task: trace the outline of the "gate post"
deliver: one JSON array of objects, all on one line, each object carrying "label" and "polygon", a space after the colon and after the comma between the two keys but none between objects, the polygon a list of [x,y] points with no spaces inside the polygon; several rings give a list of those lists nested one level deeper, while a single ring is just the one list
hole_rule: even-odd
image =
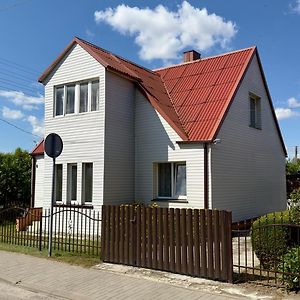
[{"label": "gate post", "polygon": [[106,258],[105,255],[105,225],[106,221],[105,216],[106,216],[105,211],[106,206],[102,205],[101,214],[101,240],[100,251],[100,255],[103,262]]},{"label": "gate post", "polygon": [[232,212],[230,211],[231,212],[227,212],[227,220],[228,236],[227,240],[228,254],[229,263],[228,264],[228,281],[229,283],[233,283],[233,260],[232,241]]}]

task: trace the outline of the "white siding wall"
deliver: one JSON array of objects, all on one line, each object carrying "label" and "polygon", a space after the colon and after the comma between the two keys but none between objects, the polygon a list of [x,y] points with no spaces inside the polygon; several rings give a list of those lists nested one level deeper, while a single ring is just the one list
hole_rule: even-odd
[{"label": "white siding wall", "polygon": [[135,124],[135,201],[150,203],[154,196],[153,187],[153,163],[157,162],[178,161],[186,161],[187,173],[187,197],[188,203],[179,203],[159,202],[159,206],[178,207],[187,207],[204,208],[203,175],[203,145],[192,144],[179,146],[176,142],[182,140],[179,136],[151,105],[147,99],[138,91],[136,91],[136,102],[135,109],[136,113]]},{"label": "white siding wall", "polygon": [[[212,157],[211,161],[212,181],[212,207],[220,209],[233,210],[233,220],[246,219],[264,214],[268,212],[284,209],[286,205],[285,182],[285,158],[277,132],[258,65],[257,59],[255,56],[250,66],[238,91],[228,114],[218,135],[221,140],[220,144],[212,145]],[[249,91],[261,97],[262,131],[249,127],[250,122],[249,101]]]},{"label": "white siding wall", "polygon": [[43,206],[44,188],[44,156],[42,155],[40,155],[35,157],[36,161],[35,186],[34,205],[34,207],[41,207]]},{"label": "white siding wall", "polygon": [[[93,203],[95,208],[99,208],[103,200],[104,136],[104,125],[105,107],[104,103],[105,95],[105,68],[102,66],[84,50],[79,45],[75,45],[65,58],[53,72],[49,78],[45,88],[45,136],[52,132],[59,134],[64,142],[64,148],[62,154],[57,159],[57,163],[63,163],[63,200],[66,201],[67,193],[67,163],[78,163],[78,179],[77,198],[79,203],[81,203],[81,162],[93,162]],[[54,86],[62,84],[90,79],[99,78],[100,84],[100,109],[96,112],[90,112],[73,115],[67,115],[63,117],[53,117],[53,108]],[[50,206],[51,188],[52,160],[45,154],[44,199],[44,207]]]},{"label": "white siding wall", "polygon": [[135,87],[132,82],[108,71],[106,74],[106,92],[105,115],[105,151],[104,174],[104,204],[109,204],[128,203],[134,201],[134,114],[134,105]]}]

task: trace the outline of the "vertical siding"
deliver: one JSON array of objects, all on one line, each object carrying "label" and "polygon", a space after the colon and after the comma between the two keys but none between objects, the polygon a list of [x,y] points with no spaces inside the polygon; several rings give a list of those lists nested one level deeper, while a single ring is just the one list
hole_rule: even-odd
[{"label": "vertical siding", "polygon": [[189,144],[179,146],[176,142],[182,140],[171,127],[159,114],[151,105],[147,99],[137,90],[136,92],[135,115],[135,200],[141,202],[151,203],[150,201],[154,198],[155,194],[153,190],[155,183],[153,177],[153,163],[158,162],[186,161],[187,173],[187,199],[188,203],[179,203],[159,202],[159,206],[180,207],[186,207],[203,208],[204,204],[203,197],[203,145]]},{"label": "vertical siding", "polygon": [[104,174],[104,204],[115,204],[132,202],[134,199],[134,115],[134,94],[135,88],[134,84],[130,81],[114,74],[110,72],[106,72],[106,92],[105,115],[105,151]]},{"label": "vertical siding", "polygon": [[[77,44],[63,60],[61,64],[54,70],[47,83],[45,89],[45,136],[52,132],[59,134],[64,142],[64,148],[61,156],[57,159],[57,163],[63,163],[63,201],[66,202],[67,192],[67,163],[78,163],[78,181],[77,188],[78,202],[81,203],[81,162],[93,162],[93,202],[94,206],[99,208],[103,201],[103,183],[104,145],[105,89],[105,68],[101,65]],[[90,112],[53,118],[53,106],[54,86],[56,85],[85,80],[94,78],[99,78],[100,86],[100,109],[96,112]],[[44,196],[44,207],[49,206],[51,197],[51,186],[52,160],[45,154]]]},{"label": "vertical siding", "polygon": [[[218,135],[221,140],[220,144],[212,145],[211,159],[212,181],[212,201],[213,208],[232,210],[234,220],[246,219],[264,214],[268,212],[284,209],[286,205],[285,182],[285,158],[277,132],[259,69],[257,58],[255,56],[249,68],[237,93],[228,114]],[[262,131],[249,127],[250,122],[249,101],[249,91],[261,97]]]},{"label": "vertical siding", "polygon": [[35,157],[36,161],[36,165],[35,182],[35,187],[34,206],[37,207],[41,207],[43,206],[44,186],[44,159],[43,155],[40,155]]}]

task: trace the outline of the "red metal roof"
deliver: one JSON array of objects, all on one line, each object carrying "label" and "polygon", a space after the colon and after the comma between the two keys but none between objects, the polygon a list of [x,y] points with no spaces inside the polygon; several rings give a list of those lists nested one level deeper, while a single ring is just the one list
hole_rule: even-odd
[{"label": "red metal roof", "polygon": [[39,155],[43,155],[44,153],[44,140],[43,140],[32,150],[31,155],[34,156]]},{"label": "red metal roof", "polygon": [[124,75],[135,82],[155,109],[160,113],[184,141],[188,142],[205,141],[210,141],[214,140],[224,119],[232,101],[253,56],[256,52],[258,59],[264,82],[268,95],[274,118],[283,147],[284,145],[264,76],[256,47],[253,47],[216,56],[197,60],[190,62],[153,71],[147,69],[79,38],[75,37],[65,49],[40,77],[39,81],[44,83],[45,80],[71,48],[77,43],[106,68]]},{"label": "red metal roof", "polygon": [[188,63],[162,69],[156,71],[161,77],[168,91],[175,110],[188,137],[188,141],[209,141],[213,140],[219,127],[230,104],[234,94],[249,63],[256,49],[256,47],[249,48],[214,57],[202,59]]}]

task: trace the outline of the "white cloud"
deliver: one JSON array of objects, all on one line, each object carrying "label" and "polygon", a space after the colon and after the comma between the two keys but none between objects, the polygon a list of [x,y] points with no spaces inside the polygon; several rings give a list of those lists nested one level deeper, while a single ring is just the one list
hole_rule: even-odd
[{"label": "white cloud", "polygon": [[300,108],[300,100],[299,102],[296,98],[292,97],[287,100],[288,106],[290,108]]},{"label": "white cloud", "polygon": [[29,115],[26,120],[31,124],[32,128],[32,133],[36,135],[43,136],[44,134],[44,122],[36,117],[32,115]]},{"label": "white cloud", "polygon": [[7,107],[3,107],[2,110],[2,116],[7,119],[11,119],[15,120],[20,119],[24,117],[24,114],[19,110],[13,110]]},{"label": "white cloud", "polygon": [[293,13],[300,14],[300,0],[296,0],[295,4],[294,5],[292,4],[289,5],[290,11]]},{"label": "white cloud", "polygon": [[108,8],[102,11],[95,11],[94,18],[97,23],[103,22],[108,24],[115,30],[125,35],[135,36],[135,42],[140,48],[139,55],[142,60],[164,59],[163,60],[177,59],[179,53],[187,47],[193,48],[199,51],[205,51],[212,47],[217,45],[225,49],[237,32],[236,24],[231,21],[224,20],[224,18],[213,13],[209,14],[206,8],[201,9],[190,5],[187,1],[183,1],[176,11],[171,11],[163,5],[158,5],[155,9],[132,7],[123,4],[119,5],[115,8]]},{"label": "white cloud", "polygon": [[278,120],[288,119],[294,117],[300,117],[300,113],[298,112],[296,112],[289,108],[276,108],[275,111],[276,115]]},{"label": "white cloud", "polygon": [[88,29],[87,28],[85,32],[87,36],[87,37],[92,38],[96,37],[95,36],[95,34],[91,31]]},{"label": "white cloud", "polygon": [[10,91],[0,90],[0,97],[6,98],[8,100],[18,106],[21,106],[23,109],[28,110],[38,109],[40,105],[44,103],[44,99],[41,95],[37,97],[29,96],[20,91]]}]

